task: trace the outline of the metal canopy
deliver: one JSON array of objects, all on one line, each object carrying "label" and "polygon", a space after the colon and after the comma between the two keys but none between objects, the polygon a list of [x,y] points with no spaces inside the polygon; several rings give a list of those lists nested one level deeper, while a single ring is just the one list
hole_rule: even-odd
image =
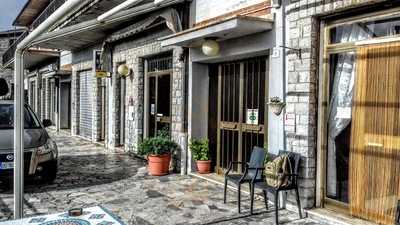
[{"label": "metal canopy", "polygon": [[69,50],[71,51],[81,49],[102,41],[112,32],[121,25],[132,20],[132,18],[178,3],[185,1],[183,0],[167,0],[157,5],[153,2],[144,4],[123,11],[111,17],[105,22],[101,23],[94,19],[70,26],[51,32],[42,35],[33,42],[33,45],[38,47],[45,48]]},{"label": "metal canopy", "polygon": [[256,17],[242,16],[238,16],[231,18],[204,26],[192,28],[179,33],[159,39],[162,40],[162,46],[166,46],[175,45],[186,47],[196,47],[200,46],[205,38],[213,37],[220,41],[236,38],[265,31],[272,30],[273,24],[273,20]]}]

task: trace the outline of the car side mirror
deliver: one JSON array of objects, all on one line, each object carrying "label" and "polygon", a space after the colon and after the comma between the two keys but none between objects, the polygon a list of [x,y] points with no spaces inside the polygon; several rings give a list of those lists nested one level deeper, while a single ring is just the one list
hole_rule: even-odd
[{"label": "car side mirror", "polygon": [[48,127],[49,127],[53,124],[51,120],[49,119],[43,119],[42,123],[45,128]]},{"label": "car side mirror", "polygon": [[9,92],[9,87],[6,80],[4,78],[0,78],[0,96],[4,96],[8,94]]}]

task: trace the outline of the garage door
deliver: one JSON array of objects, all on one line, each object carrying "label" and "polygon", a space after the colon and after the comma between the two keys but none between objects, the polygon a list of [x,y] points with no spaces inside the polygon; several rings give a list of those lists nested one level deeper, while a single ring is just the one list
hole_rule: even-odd
[{"label": "garage door", "polygon": [[80,83],[80,109],[79,132],[80,136],[81,136],[92,139],[92,111],[93,93],[93,89],[92,87],[94,80],[93,76],[91,71],[84,71],[79,73]]}]

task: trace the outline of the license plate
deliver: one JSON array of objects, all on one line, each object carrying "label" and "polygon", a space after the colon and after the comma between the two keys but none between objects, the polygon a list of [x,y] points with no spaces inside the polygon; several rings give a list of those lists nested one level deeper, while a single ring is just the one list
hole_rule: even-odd
[{"label": "license plate", "polygon": [[7,169],[13,169],[14,167],[14,162],[0,162],[0,169],[4,170]]}]

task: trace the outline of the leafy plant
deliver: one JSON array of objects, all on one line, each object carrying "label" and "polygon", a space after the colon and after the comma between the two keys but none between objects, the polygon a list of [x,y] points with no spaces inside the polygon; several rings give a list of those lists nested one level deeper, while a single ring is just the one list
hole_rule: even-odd
[{"label": "leafy plant", "polygon": [[281,99],[279,97],[275,96],[276,97],[271,97],[270,100],[271,103],[280,103],[281,101]]},{"label": "leafy plant", "polygon": [[178,149],[178,144],[171,140],[168,134],[168,132],[166,132],[160,131],[162,132],[158,132],[156,136],[144,139],[139,145],[138,148],[138,154],[141,155],[145,156],[150,155],[160,155],[170,153],[172,153]]},{"label": "leafy plant", "polygon": [[199,161],[205,161],[210,160],[209,147],[209,142],[207,138],[203,138],[205,139],[191,139],[190,142],[189,146],[191,150],[194,160]]}]

